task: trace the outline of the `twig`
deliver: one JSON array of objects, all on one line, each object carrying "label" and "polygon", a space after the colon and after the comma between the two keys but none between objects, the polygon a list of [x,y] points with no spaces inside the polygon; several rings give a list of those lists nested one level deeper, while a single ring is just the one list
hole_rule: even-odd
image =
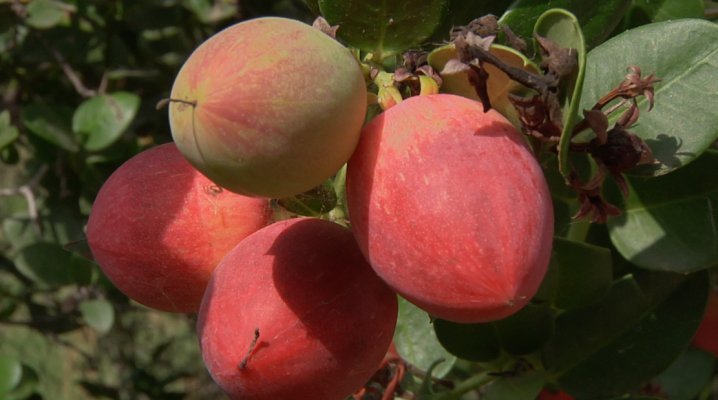
[{"label": "twig", "polygon": [[38,170],[31,180],[18,188],[0,189],[0,196],[23,195],[28,203],[28,209],[29,217],[35,233],[36,239],[40,240],[42,237],[42,232],[39,220],[36,200],[33,192],[33,188],[38,185],[39,182],[48,170],[49,168],[47,164],[43,164]]},{"label": "twig", "polygon": [[67,77],[73,85],[75,89],[82,97],[87,98],[93,97],[97,95],[97,91],[87,88],[61,53],[53,46],[38,32],[37,36],[47,48],[59,64]]}]

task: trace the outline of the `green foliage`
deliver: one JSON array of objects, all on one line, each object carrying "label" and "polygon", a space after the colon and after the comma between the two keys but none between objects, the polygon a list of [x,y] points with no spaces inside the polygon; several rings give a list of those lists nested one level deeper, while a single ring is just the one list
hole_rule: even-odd
[{"label": "green foliage", "polygon": [[[709,399],[716,370],[713,355],[688,346],[704,313],[709,287],[709,270],[718,263],[717,201],[718,115],[715,111],[718,29],[706,11],[717,4],[698,0],[558,0],[473,1],[465,0],[360,1],[326,0],[150,0],[87,1],[75,0],[36,0],[24,2],[0,1],[0,266],[0,399],[226,399],[203,369],[192,316],[162,314],[132,302],[112,285],[92,259],[83,234],[93,200],[101,185],[120,164],[146,148],[171,140],[166,112],[154,109],[157,102],[168,96],[175,75],[191,51],[215,32],[242,19],[265,15],[283,15],[309,22],[318,14],[340,26],[337,35],[367,65],[391,71],[401,66],[398,55],[411,47],[430,50],[429,64],[439,71],[457,54],[454,46],[445,44],[450,30],[491,11],[529,44],[528,56],[510,48],[503,32],[490,52],[506,63],[533,73],[545,59],[536,54],[534,31],[578,52],[579,67],[559,90],[564,129],[557,155],[532,139],[553,194],[556,232],[550,269],[538,293],[524,309],[503,320],[469,325],[435,319],[402,299],[395,337],[396,351],[414,367],[400,384],[422,400],[473,398],[481,387],[484,399],[534,399],[546,384],[583,400],[623,398],[648,399],[645,383],[659,385],[670,400]],[[573,137],[574,126],[583,119],[583,112],[622,82],[631,64],[663,80],[655,84],[655,106],[649,111],[648,99],[639,96],[640,120],[628,128],[646,142],[658,163],[626,171],[630,196],[626,199],[609,176],[604,187],[605,198],[623,213],[609,218],[605,227],[571,219],[582,206],[575,191],[565,184],[572,163],[583,177],[598,170],[589,156],[569,154],[570,144],[595,138],[588,130]],[[276,202],[292,213],[348,222],[342,173],[313,192]],[[507,94],[528,92],[499,72],[489,77],[491,102],[518,125]],[[442,91],[479,99],[464,72],[445,76]],[[619,120],[620,111],[607,116],[611,127]],[[439,382],[439,378],[454,381],[454,388]]]}]

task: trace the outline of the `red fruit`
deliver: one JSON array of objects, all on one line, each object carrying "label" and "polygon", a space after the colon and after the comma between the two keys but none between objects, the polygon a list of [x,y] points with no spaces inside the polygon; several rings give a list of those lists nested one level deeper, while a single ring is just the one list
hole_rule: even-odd
[{"label": "red fruit", "polygon": [[245,237],[267,225],[272,220],[271,207],[266,200],[251,198],[223,191],[193,168],[182,156],[172,142],[144,151],[123,164],[104,184],[97,196],[87,226],[88,243],[96,260],[104,272],[117,288],[134,300],[149,307],[169,312],[197,312],[212,272],[223,256]]},{"label": "red fruit", "polygon": [[348,165],[347,180],[347,199],[354,233],[363,252],[380,277],[402,296],[434,316],[462,323],[483,322],[503,318],[519,310],[536,292],[547,270],[553,239],[553,208],[549,190],[541,169],[521,135],[507,120],[492,110],[485,114],[479,102],[452,95],[433,95],[410,98],[380,115],[364,128],[359,145]]},{"label": "red fruit", "polygon": [[555,392],[548,388],[544,388],[540,393],[537,400],[575,400],[574,398],[565,392],[559,390]]},{"label": "red fruit", "polygon": [[[398,311],[396,295],[379,279],[365,260],[350,231],[329,221],[315,219],[293,219],[276,223],[255,233],[242,242],[225,257],[217,268],[209,284],[199,313],[198,332],[203,359],[214,380],[232,399],[253,400],[300,399],[325,400],[343,400],[364,385],[379,366],[392,340]],[[261,334],[252,348],[255,329]],[[244,370],[238,366],[244,359],[246,363]]]},{"label": "red fruit", "polygon": [[693,339],[692,345],[696,347],[713,353],[715,357],[718,357],[718,292],[714,291],[710,291],[709,299],[705,313],[700,326]]}]

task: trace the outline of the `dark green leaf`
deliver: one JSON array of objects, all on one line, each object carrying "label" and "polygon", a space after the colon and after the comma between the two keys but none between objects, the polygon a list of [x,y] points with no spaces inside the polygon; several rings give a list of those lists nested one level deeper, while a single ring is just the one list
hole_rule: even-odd
[{"label": "dark green leaf", "polygon": [[701,391],[708,383],[712,379],[715,361],[713,353],[689,347],[666,371],[652,380],[661,387],[667,398],[674,400],[690,400],[696,398]]},{"label": "dark green leaf", "polygon": [[593,47],[604,41],[621,21],[631,4],[631,0],[616,0],[596,1],[574,0],[555,0],[551,1],[541,0],[516,0],[502,17],[499,22],[507,25],[519,36],[525,39],[531,39],[535,23],[543,13],[552,8],[559,8],[567,10],[576,16],[581,27],[585,38],[587,47]]},{"label": "dark green leaf", "polygon": [[516,313],[506,318],[492,323],[496,326],[496,330],[503,348],[508,354],[519,356],[529,354],[540,350],[543,346],[551,337],[554,327],[553,312],[550,306],[546,305],[537,305],[529,303]]},{"label": "dark green leaf", "polygon": [[46,29],[51,28],[61,22],[64,16],[65,11],[61,6],[63,2],[58,1],[42,0],[34,0],[28,4],[26,9],[29,17],[24,21],[28,25],[38,29]]},{"label": "dark green leaf", "polygon": [[11,143],[5,147],[0,150],[0,160],[4,163],[8,165],[13,165],[19,163],[19,153],[16,146]]},{"label": "dark green leaf", "polygon": [[78,306],[86,323],[100,334],[105,334],[111,329],[114,322],[114,309],[111,303],[106,300],[85,300]]},{"label": "dark green leaf", "polygon": [[85,101],[78,107],[73,116],[72,127],[73,131],[80,135],[84,148],[89,151],[96,151],[104,149],[114,143],[128,127],[134,118],[140,105],[140,100],[139,96],[126,92],[118,92],[110,95],[101,95]]},{"label": "dark green leaf", "polygon": [[315,16],[317,16],[321,15],[321,12],[319,7],[318,0],[302,0],[302,1],[309,9]]},{"label": "dark green leaf", "polygon": [[0,398],[4,397],[4,395],[14,389],[19,383],[22,377],[22,364],[15,358],[4,355],[0,355]]},{"label": "dark green leaf", "polygon": [[562,175],[567,178],[571,170],[568,161],[569,153],[568,149],[573,129],[577,119],[577,113],[581,98],[586,66],[586,48],[581,28],[575,16],[563,9],[551,9],[542,14],[537,21],[533,32],[552,40],[562,47],[577,50],[578,65],[574,75],[561,84],[559,96],[563,114],[563,130],[559,144],[559,168]]},{"label": "dark green leaf", "polygon": [[718,175],[707,171],[718,171],[718,151],[709,150],[691,164],[668,175],[648,179],[635,177],[628,179],[631,190],[631,195],[626,203],[620,204],[621,195],[615,186],[607,185],[608,197],[621,206],[623,212],[621,216],[608,219],[608,225],[612,241],[620,253],[634,264],[647,269],[686,272],[702,269],[718,263],[718,189]]},{"label": "dark green leaf", "polygon": [[[718,25],[703,20],[676,20],[639,27],[613,38],[589,53],[584,89],[579,110],[591,109],[597,100],[624,81],[627,68],[632,65],[640,66],[644,77],[652,73],[663,81],[655,84],[655,107],[648,113],[648,100],[642,96],[638,101],[642,111],[638,123],[630,128],[649,145],[659,165],[642,165],[628,172],[637,176],[656,176],[668,173],[694,160],[718,138],[718,116],[712,101],[713,93],[718,92],[718,80],[714,78],[718,73]],[[609,116],[611,127],[621,115],[615,112]]]},{"label": "dark green leaf", "polygon": [[557,308],[566,309],[584,307],[601,299],[608,291],[612,282],[612,263],[610,249],[556,237],[554,241],[554,256],[559,266],[559,282],[554,304]]},{"label": "dark green leaf", "polygon": [[319,186],[309,191],[290,197],[277,200],[277,204],[286,211],[299,215],[316,217],[323,214],[327,213],[335,208],[337,204],[337,197],[332,180],[330,179]]},{"label": "dark green leaf", "polygon": [[500,377],[493,381],[488,387],[485,396],[481,396],[482,400],[534,400],[538,395],[545,384],[549,375],[547,371],[523,373],[517,376]]},{"label": "dark green leaf", "polygon": [[72,253],[65,251],[60,245],[53,243],[35,243],[21,249],[15,260],[16,268],[25,276],[35,282],[43,286],[55,287],[74,283],[74,275],[71,265],[71,261]]},{"label": "dark green leaf", "polygon": [[450,0],[447,5],[446,16],[441,24],[427,42],[430,43],[443,43],[449,39],[452,28],[468,25],[473,20],[489,14],[500,16],[506,11],[511,4],[513,0]]},{"label": "dark green leaf", "polygon": [[598,303],[579,310],[570,310],[557,317],[555,335],[543,350],[544,365],[552,371],[561,372],[558,382],[562,389],[575,397],[588,400],[608,398],[621,395],[662,372],[675,360],[686,347],[697,329],[707,300],[709,288],[707,272],[700,272],[689,276],[671,273],[641,272],[633,276],[628,276],[615,282],[608,296]]},{"label": "dark green leaf", "polygon": [[75,152],[79,151],[79,147],[74,138],[72,132],[72,118],[73,110],[67,106],[51,104],[40,104],[34,103],[25,107],[22,112],[21,117],[22,122],[31,132],[49,142],[63,149],[71,152]]},{"label": "dark green leaf", "polygon": [[439,319],[434,320],[434,327],[437,338],[443,347],[450,353],[462,359],[471,361],[486,362],[493,361],[499,357],[501,350],[501,345],[494,325],[490,323],[463,324],[455,322]]},{"label": "dark green leaf", "polygon": [[633,0],[631,5],[623,20],[616,29],[618,33],[654,22],[659,22],[682,18],[703,18],[705,11],[704,0]]},{"label": "dark green leaf", "polygon": [[400,297],[399,302],[399,314],[394,339],[398,353],[406,360],[420,369],[426,369],[435,361],[439,359],[447,360],[435,369],[436,377],[442,377],[448,373],[454,365],[456,358],[445,350],[438,341],[428,314]]},{"label": "dark green leaf", "polygon": [[406,1],[390,0],[319,0],[319,7],[322,14],[331,25],[340,25],[337,36],[349,45],[374,54],[374,61],[379,62],[389,56],[401,53],[408,49],[421,43],[432,34],[442,20],[447,0],[410,0]]}]

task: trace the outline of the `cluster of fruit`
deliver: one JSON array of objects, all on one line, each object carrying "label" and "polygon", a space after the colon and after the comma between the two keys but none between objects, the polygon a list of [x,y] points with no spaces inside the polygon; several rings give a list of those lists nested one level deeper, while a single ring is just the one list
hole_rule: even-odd
[{"label": "cluster of fruit", "polygon": [[[536,292],[549,263],[553,231],[552,203],[544,175],[521,134],[496,111],[484,112],[480,102],[447,94],[409,97],[363,126],[367,107],[367,84],[359,62],[350,51],[325,33],[299,22],[277,18],[263,18],[239,23],[210,38],[191,55],[175,80],[170,102],[170,122],[175,143],[158,146],[139,154],[116,171],[99,192],[87,228],[88,243],[105,274],[125,294],[144,305],[171,312],[199,312],[198,331],[203,358],[215,381],[233,398],[254,399],[304,398],[341,400],[360,388],[373,374],[391,344],[397,317],[397,293],[434,316],[457,322],[483,322],[503,318],[519,310]],[[321,218],[296,218],[273,223],[270,199],[294,196],[320,185],[347,163],[346,198],[352,230]]]}]

